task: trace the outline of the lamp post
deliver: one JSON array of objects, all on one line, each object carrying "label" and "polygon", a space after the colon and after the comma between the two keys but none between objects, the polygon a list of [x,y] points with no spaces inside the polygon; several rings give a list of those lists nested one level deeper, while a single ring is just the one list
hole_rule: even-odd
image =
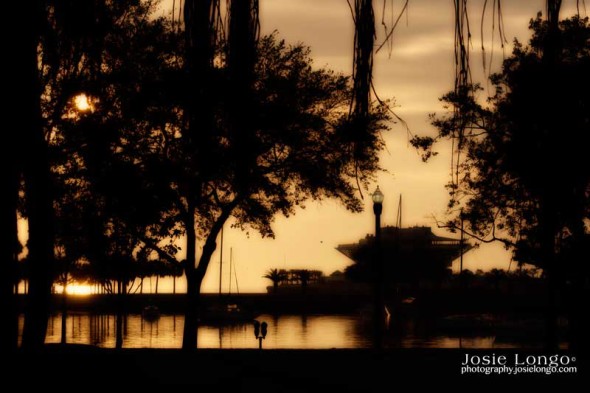
[{"label": "lamp post", "polygon": [[383,276],[384,270],[383,265],[383,261],[381,253],[381,215],[384,196],[378,186],[372,195],[373,209],[375,216],[375,233],[374,256],[374,281],[375,299],[374,322],[374,349],[381,349],[383,344],[385,307],[383,293]]}]

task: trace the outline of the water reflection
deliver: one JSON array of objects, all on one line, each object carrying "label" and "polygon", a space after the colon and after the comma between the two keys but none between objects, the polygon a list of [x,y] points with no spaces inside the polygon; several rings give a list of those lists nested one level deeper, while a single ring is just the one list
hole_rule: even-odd
[{"label": "water reflection", "polygon": [[[278,348],[291,349],[364,348],[371,348],[371,324],[355,315],[262,315],[256,318],[269,324],[268,334],[263,343],[263,348],[272,349]],[[125,317],[123,324],[123,348],[180,348],[182,344],[184,317],[180,315],[162,315],[157,321],[148,322],[137,313]],[[404,334],[391,334],[386,345],[390,347],[413,348],[514,348],[520,345],[509,342],[500,342],[492,336],[470,337],[448,336],[425,331],[409,322],[403,327]],[[67,315],[67,343],[92,345],[111,348],[115,347],[116,337],[116,319],[114,315],[79,313]],[[223,349],[238,348],[253,349],[258,347],[251,324],[227,326],[200,326],[198,340],[200,348],[219,348]],[[61,317],[58,313],[50,318],[46,343],[59,343],[61,338]]]}]

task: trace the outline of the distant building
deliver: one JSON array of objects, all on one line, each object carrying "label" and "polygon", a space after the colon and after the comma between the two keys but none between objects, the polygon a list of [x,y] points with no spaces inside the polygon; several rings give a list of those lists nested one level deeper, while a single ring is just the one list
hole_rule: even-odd
[{"label": "distant building", "polygon": [[[434,235],[430,227],[418,227],[402,228],[391,226],[381,228],[381,254],[384,261],[385,276],[392,280],[414,284],[419,284],[425,282],[439,281],[449,274],[452,262],[461,255],[461,249],[464,254],[474,246],[466,242],[461,246],[461,240]],[[339,245],[336,249],[356,263],[348,267],[346,272],[348,277],[354,279],[362,281],[370,281],[372,274],[372,263],[374,259],[374,235],[368,235],[357,243]]]}]

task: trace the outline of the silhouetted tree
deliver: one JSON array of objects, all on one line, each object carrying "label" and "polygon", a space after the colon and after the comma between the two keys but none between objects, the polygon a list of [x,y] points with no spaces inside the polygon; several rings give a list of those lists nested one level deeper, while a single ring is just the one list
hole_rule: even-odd
[{"label": "silhouetted tree", "polygon": [[18,326],[18,317],[16,299],[15,286],[18,281],[17,240],[17,204],[19,184],[17,167],[16,163],[17,157],[11,153],[7,153],[12,157],[5,163],[1,181],[5,190],[7,190],[4,195],[0,220],[3,224],[2,226],[5,239],[3,240],[4,244],[0,248],[0,288],[0,300],[6,307],[0,339],[0,350],[4,353],[9,353],[16,348],[17,344]]},{"label": "silhouetted tree", "polygon": [[[47,96],[55,92],[48,89],[43,76],[50,74],[54,78],[65,66],[74,67],[78,65],[76,61],[62,62],[66,57],[70,60],[76,59],[81,53],[77,48],[85,44],[95,49],[100,46],[100,35],[103,26],[102,9],[104,2],[56,2],[49,0],[37,0],[32,3],[22,24],[25,40],[22,56],[29,60],[25,68],[28,74],[20,87],[25,96],[21,101],[24,112],[22,124],[23,131],[18,139],[16,150],[24,159],[18,160],[17,177],[22,176],[24,187],[24,208],[20,210],[28,221],[29,232],[27,266],[29,287],[23,335],[23,347],[38,348],[43,345],[47,323],[50,294],[53,276],[55,221],[53,206],[55,192],[51,171],[51,153],[47,143],[51,138],[49,119],[46,110]],[[88,64],[93,64],[94,55],[100,51],[88,51],[86,57]],[[69,98],[67,94],[53,100],[52,105],[59,105]],[[31,159],[23,157],[36,157]]]},{"label": "silhouetted tree", "polygon": [[[279,164],[285,156],[290,158],[290,147],[272,141],[279,131],[289,129],[288,118],[277,125],[276,117],[265,109],[260,87],[268,87],[266,76],[280,77],[279,72],[289,73],[279,67],[290,68],[293,73],[301,63],[279,56],[267,62],[256,61],[262,58],[258,43],[258,0],[230,1],[226,7],[229,12],[227,41],[221,43],[220,5],[218,0],[185,1],[184,13],[186,52],[186,67],[191,98],[184,105],[187,127],[183,130],[185,166],[188,170],[180,189],[185,210],[182,214],[187,240],[187,256],[186,265],[188,305],[183,342],[183,349],[195,349],[199,291],[211,256],[216,247],[216,239],[225,221],[233,214],[241,225],[253,224],[265,234],[271,234],[268,220],[278,211],[289,212],[293,203],[306,192],[285,195],[285,188],[279,185],[276,171],[285,170],[269,161],[270,148]],[[374,130],[373,123],[369,123],[366,147],[357,151],[369,154],[359,160],[360,184],[367,180],[362,173],[367,163],[375,158],[372,154]],[[283,90],[280,85],[272,99],[278,104],[284,102],[283,96],[291,98],[286,84]],[[311,196],[318,197],[327,189],[334,196],[334,184],[307,190]],[[195,258],[197,231],[203,241],[203,252],[197,265]],[[351,137],[348,131],[346,141],[342,138],[340,147],[350,148]],[[274,69],[266,69],[261,66],[280,66]],[[324,113],[334,112],[334,106]],[[274,127],[276,133],[267,133]],[[375,160],[369,165],[377,166]],[[345,187],[347,195],[351,188]]]},{"label": "silhouetted tree", "polygon": [[483,276],[483,271],[482,271],[478,269],[475,274],[470,270],[468,269],[464,269],[458,276],[459,280],[459,284],[464,287],[470,287],[473,283],[475,279],[475,278]]},{"label": "silhouetted tree", "polygon": [[[20,267],[16,258],[21,248],[17,234],[17,208],[22,179],[22,161],[26,156],[24,152],[25,146],[22,139],[22,133],[13,121],[5,121],[3,127],[4,143],[5,147],[0,155],[0,181],[2,185],[0,189],[2,204],[0,208],[0,230],[3,235],[0,244],[0,303],[4,306],[5,310],[0,322],[0,352],[9,355],[17,348],[18,338],[18,317],[16,287],[19,280]],[[31,63],[30,42],[23,45],[23,40],[7,40],[4,47],[5,53],[11,53],[13,58],[4,64],[6,75],[10,75],[11,79],[19,82],[8,84],[4,93],[12,98],[6,101],[0,110],[4,119],[13,119],[16,113],[30,114],[31,107],[24,108],[22,104],[29,101],[31,92],[25,89],[34,87],[29,79]],[[13,33],[19,37],[23,37],[27,40],[31,39],[31,24],[38,22],[31,18],[13,27]],[[6,12],[12,14],[19,12],[21,4],[7,4]],[[26,83],[26,87],[21,85],[21,81]]]},{"label": "silhouetted tree", "polygon": [[306,269],[303,269],[295,271],[297,279],[299,282],[301,286],[301,290],[304,295],[307,291],[307,288],[312,276],[311,272]]},{"label": "silhouetted tree", "polygon": [[24,185],[26,216],[28,220],[29,235],[27,244],[29,271],[28,279],[29,283],[22,346],[34,350],[40,348],[44,343],[49,313],[49,306],[51,290],[51,269],[53,262],[53,242],[54,234],[52,204],[52,190],[50,178],[50,167],[47,145],[45,141],[41,111],[41,87],[38,71],[38,49],[45,16],[45,1],[36,0],[31,3],[28,15],[24,24],[25,30],[23,35],[26,54],[28,75],[22,82],[21,87],[26,94],[22,103],[23,113],[21,127],[20,145],[16,148],[29,159],[24,158],[20,161]]},{"label": "silhouetted tree", "polygon": [[[58,112],[67,115],[58,124],[52,145],[56,158],[54,164],[59,170],[59,179],[65,199],[73,195],[74,200],[60,201],[60,208],[67,209],[60,221],[72,220],[71,225],[85,223],[73,231],[93,240],[106,232],[121,232],[133,238],[135,242],[149,249],[157,248],[157,241],[170,234],[169,230],[174,221],[167,219],[171,193],[168,188],[173,171],[166,156],[175,153],[168,139],[175,130],[164,132],[163,127],[176,127],[179,117],[176,104],[169,90],[174,88],[174,74],[179,68],[173,34],[164,20],[152,18],[151,13],[155,8],[155,2],[133,2],[126,7],[112,5],[106,11],[113,23],[102,39],[100,73],[85,75],[62,75],[53,90],[57,90],[64,84],[74,87],[74,94],[85,92],[93,103],[92,110],[82,111],[73,107],[71,97],[65,108],[58,108]],[[77,244],[88,250],[93,245]],[[158,252],[174,250],[158,248]],[[87,233],[94,230],[99,234]]]},{"label": "silhouetted tree", "polygon": [[506,272],[503,270],[495,268],[485,274],[485,279],[489,282],[490,282],[496,292],[499,292],[500,288],[500,284],[502,281],[506,279]]},{"label": "silhouetted tree", "polygon": [[[434,123],[439,129],[439,138],[453,137],[458,128],[463,127],[466,131],[463,146],[464,158],[461,181],[450,184],[451,208],[456,208],[460,201],[464,204],[463,212],[473,236],[485,241],[500,240],[513,249],[517,261],[531,263],[542,268],[547,279],[550,293],[547,308],[550,320],[555,321],[557,305],[556,291],[564,285],[566,277],[576,282],[581,291],[587,291],[588,283],[588,270],[577,256],[566,260],[559,256],[570,247],[581,247],[587,235],[584,222],[588,219],[590,206],[588,191],[590,184],[590,172],[584,158],[590,139],[589,107],[590,103],[590,27],[587,19],[576,17],[560,22],[558,31],[553,30],[551,21],[543,21],[540,16],[529,25],[534,33],[527,48],[516,42],[513,55],[504,62],[503,71],[491,78],[497,92],[490,100],[490,107],[483,107],[473,96],[480,89],[476,86],[466,86],[458,92],[449,93],[442,100],[451,107],[458,108],[459,117],[453,115],[436,119]],[[449,226],[459,228],[458,216]],[[554,322],[548,331],[555,332]],[[574,300],[581,301],[582,295]]]},{"label": "silhouetted tree", "polygon": [[286,277],[286,273],[284,270],[280,270],[275,268],[276,269],[269,269],[263,277],[268,279],[272,281],[273,285],[273,294],[277,294],[280,283],[284,281]]},{"label": "silhouetted tree", "polygon": [[[301,46],[290,47],[271,36],[262,38],[258,46],[258,59],[254,72],[255,81],[251,84],[249,113],[243,115],[249,118],[248,125],[253,131],[247,136],[237,135],[242,131],[235,117],[237,112],[231,102],[234,89],[231,71],[222,66],[218,71],[217,103],[216,138],[212,140],[207,165],[208,174],[200,198],[200,204],[195,206],[197,229],[204,243],[196,274],[194,289],[200,286],[216,244],[216,239],[225,221],[232,215],[238,227],[252,227],[265,236],[274,235],[270,226],[275,213],[289,215],[308,198],[332,197],[342,200],[350,210],[359,211],[362,206],[355,193],[354,181],[358,176],[360,184],[365,186],[371,175],[378,167],[376,153],[383,147],[379,132],[386,128],[381,121],[388,119],[383,106],[373,107],[366,133],[370,136],[362,160],[355,159],[345,150],[350,143],[348,109],[351,90],[349,79],[326,70],[313,70],[308,50]],[[184,332],[192,337],[194,332]]]},{"label": "silhouetted tree", "polygon": [[[119,295],[118,321],[122,321],[123,301],[129,285],[140,272],[141,263],[161,257],[175,263],[176,248],[171,241],[181,233],[174,229],[171,182],[169,133],[173,135],[180,119],[174,88],[180,68],[178,40],[167,21],[152,15],[157,3],[153,1],[125,1],[121,2],[97,2],[88,9],[77,3],[71,9],[60,3],[48,7],[46,27],[41,38],[40,65],[40,79],[43,83],[42,103],[45,137],[50,154],[55,212],[57,217],[55,248],[61,251],[57,271],[67,278],[70,270],[78,263],[83,263],[85,273]],[[71,20],[75,10],[87,12],[94,19],[91,27],[78,25],[82,19]],[[86,107],[78,107],[75,100],[88,99]],[[122,345],[118,328],[117,345]],[[161,241],[164,237],[170,240],[165,246]]]},{"label": "silhouetted tree", "polygon": [[216,90],[219,79],[214,66],[215,57],[219,52],[221,31],[220,0],[185,0],[183,9],[184,21],[184,67],[187,78],[182,109],[185,123],[181,133],[183,141],[181,152],[184,161],[182,165],[183,172],[178,184],[181,210],[180,217],[186,237],[186,259],[184,263],[184,271],[187,281],[187,295],[183,341],[183,349],[192,350],[197,347],[197,332],[200,288],[206,267],[197,266],[196,256],[197,238],[197,209],[206,204],[201,197],[207,180],[217,169],[210,159],[215,154],[214,145],[215,103],[217,95]]}]

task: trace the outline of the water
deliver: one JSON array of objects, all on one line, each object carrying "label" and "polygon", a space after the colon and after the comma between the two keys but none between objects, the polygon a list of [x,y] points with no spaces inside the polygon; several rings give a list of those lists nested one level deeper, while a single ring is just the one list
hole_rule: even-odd
[{"label": "water", "polygon": [[[318,349],[341,348],[371,348],[371,324],[355,315],[284,315],[280,316],[262,315],[256,318],[269,324],[268,333],[262,347],[269,349]],[[127,315],[123,333],[124,341],[123,346],[127,348],[180,348],[182,344],[183,325],[184,317],[180,315],[162,315],[158,320],[151,322],[144,320],[140,314]],[[465,337],[436,334],[425,334],[418,329],[409,328],[404,330],[404,334],[387,337],[386,345],[390,347],[415,348],[514,348],[524,346],[515,342],[500,341],[493,336],[487,335]],[[88,344],[108,348],[115,348],[116,330],[116,319],[114,315],[98,315],[86,313],[76,313],[67,316],[67,343]],[[228,349],[233,348],[258,348],[251,323],[228,326],[203,326],[199,328],[198,340],[200,348]],[[46,339],[46,343],[59,343],[61,338],[61,317],[58,313],[50,318]]]}]

